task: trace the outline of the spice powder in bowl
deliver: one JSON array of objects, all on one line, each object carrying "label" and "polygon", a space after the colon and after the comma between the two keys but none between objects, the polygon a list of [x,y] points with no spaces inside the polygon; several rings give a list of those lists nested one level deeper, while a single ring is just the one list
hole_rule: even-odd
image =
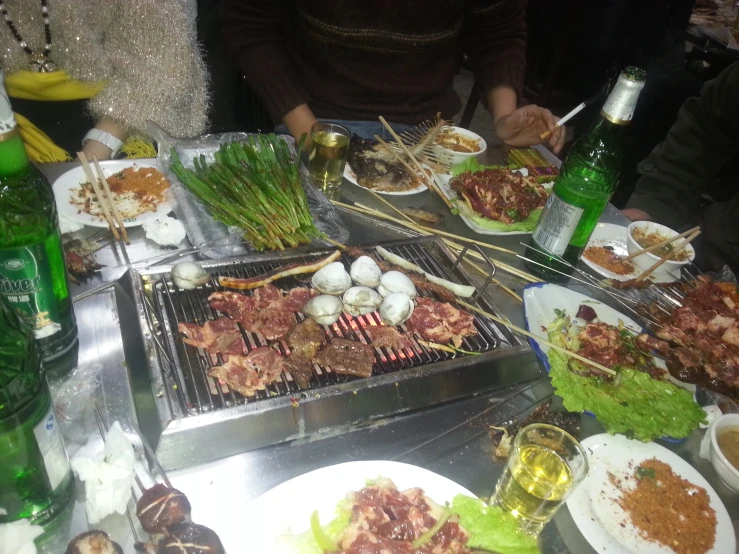
[{"label": "spice powder in bowl", "polygon": [[632,489],[623,491],[619,504],[630,517],[632,523],[638,530],[643,539],[660,543],[678,554],[704,554],[714,547],[717,522],[716,512],[710,505],[710,497],[705,489],[697,486],[675,474],[670,466],[654,458],[642,462],[632,473],[637,485]]}]

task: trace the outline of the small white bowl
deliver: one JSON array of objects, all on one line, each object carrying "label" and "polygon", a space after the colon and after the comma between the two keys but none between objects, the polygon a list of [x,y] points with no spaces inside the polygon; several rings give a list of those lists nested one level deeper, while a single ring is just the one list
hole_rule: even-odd
[{"label": "small white bowl", "polygon": [[[655,222],[643,221],[635,221],[630,224],[627,229],[627,250],[630,255],[644,249],[643,247],[636,242],[632,235],[633,230],[638,229],[643,229],[648,233],[658,233],[666,238],[671,238],[679,234],[679,233],[670,228]],[[680,277],[680,268],[694,260],[695,256],[695,251],[691,243],[684,250],[688,252],[689,260],[681,261],[669,260],[665,262],[651,274],[655,278],[670,279],[668,278],[677,279]],[[632,259],[633,264],[643,271],[647,270],[660,260],[661,256],[656,255],[651,252],[647,252]],[[671,245],[680,245],[683,239],[679,239]]]},{"label": "small white bowl", "polygon": [[439,157],[444,159],[448,159],[453,166],[464,162],[470,158],[475,158],[482,154],[486,149],[486,143],[484,139],[475,133],[463,128],[454,126],[445,128],[443,133],[455,133],[470,140],[479,147],[479,151],[467,153],[454,151],[438,144],[434,144],[434,149]]},{"label": "small white bowl", "polygon": [[728,460],[719,447],[717,441],[719,432],[728,427],[734,426],[739,427],[739,414],[726,414],[716,419],[711,426],[709,430],[711,443],[710,457],[712,464],[720,479],[728,488],[739,493],[739,470],[731,465]]}]

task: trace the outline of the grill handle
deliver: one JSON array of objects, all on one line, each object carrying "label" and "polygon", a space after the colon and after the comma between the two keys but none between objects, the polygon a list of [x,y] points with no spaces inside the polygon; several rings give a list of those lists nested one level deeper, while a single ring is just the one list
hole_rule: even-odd
[{"label": "grill handle", "polygon": [[451,268],[450,273],[453,273],[463,259],[468,250],[472,247],[480,254],[490,267],[490,272],[486,278],[482,286],[476,290],[475,294],[470,299],[473,303],[477,302],[492,281],[497,269],[493,261],[488,256],[477,244],[471,245],[467,243],[458,255]]}]

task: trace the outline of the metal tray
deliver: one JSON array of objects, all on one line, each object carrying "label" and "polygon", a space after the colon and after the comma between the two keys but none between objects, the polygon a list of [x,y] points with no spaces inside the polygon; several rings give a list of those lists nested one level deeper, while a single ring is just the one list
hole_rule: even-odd
[{"label": "metal tray", "polygon": [[[254,397],[245,398],[207,376],[207,369],[214,362],[208,355],[183,343],[177,331],[178,321],[202,323],[217,316],[207,303],[207,297],[218,288],[216,279],[194,291],[181,291],[169,282],[169,266],[127,272],[122,282],[135,301],[136,317],[122,317],[125,350],[132,383],[148,383],[153,394],[143,395],[134,390],[138,412],[153,413],[151,402],[155,405],[156,421],[141,424],[156,447],[158,458],[166,469],[188,466],[267,445],[366,424],[405,411],[422,408],[538,377],[537,364],[523,363],[519,355],[531,351],[505,328],[482,317],[476,317],[477,336],[467,338],[462,348],[480,355],[452,354],[424,347],[414,340],[411,350],[376,349],[372,378],[360,379],[338,374],[317,366],[309,389],[301,390],[289,374]],[[390,242],[382,245],[437,275],[470,285],[473,281],[442,242],[429,236]],[[274,253],[203,263],[204,268],[216,275],[253,276],[287,263],[324,257],[332,249],[309,252]],[[370,342],[363,328],[379,323],[370,315],[351,320],[344,318],[328,329],[330,336]],[[241,330],[249,350],[266,344],[262,337]],[[476,300],[477,305],[490,312],[499,313],[485,293]],[[285,290],[304,284],[285,278],[276,283]],[[284,354],[286,345],[277,345]]]}]

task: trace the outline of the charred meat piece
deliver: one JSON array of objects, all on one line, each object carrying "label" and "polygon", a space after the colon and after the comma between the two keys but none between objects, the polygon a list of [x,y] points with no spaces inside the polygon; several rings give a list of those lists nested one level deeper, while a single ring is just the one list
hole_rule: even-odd
[{"label": "charred meat piece", "polygon": [[372,373],[372,368],[374,361],[374,351],[371,346],[355,341],[339,338],[333,338],[328,346],[319,352],[315,359],[321,366],[327,367],[337,373],[352,375],[360,377],[369,377]]},{"label": "charred meat piece", "polygon": [[326,339],[326,331],[312,319],[306,319],[295,327],[287,336],[287,342],[291,351],[290,355],[285,359],[285,369],[289,371],[302,390],[308,388],[310,379],[312,375],[312,360]]},{"label": "charred meat piece", "polygon": [[209,528],[204,526],[188,522],[183,522],[169,529],[169,535],[160,542],[157,550],[157,554],[223,554],[224,550],[223,546],[217,534]]},{"label": "charred meat piece", "polygon": [[297,325],[287,336],[287,342],[291,351],[291,356],[301,358],[307,360],[312,360],[320,348],[325,343],[326,337],[326,332],[323,327],[310,318]]},{"label": "charred meat piece", "polygon": [[207,350],[210,354],[235,355],[242,354],[246,349],[241,333],[235,326],[235,322],[227,317],[221,317],[215,320],[209,320],[202,326],[190,323],[178,323],[178,329],[185,337],[182,341],[190,345]]},{"label": "charred meat piece", "polygon": [[441,344],[447,344],[451,341],[457,347],[461,346],[464,337],[476,335],[477,331],[474,325],[474,316],[447,303],[438,302],[427,298],[419,297],[413,314],[407,324],[408,329],[418,333],[427,340]]},{"label": "charred meat piece", "polygon": [[363,187],[379,191],[393,192],[409,190],[418,186],[418,179],[404,165],[397,161],[374,140],[363,139],[354,134],[350,142],[347,161],[359,184]]},{"label": "charred meat piece", "polygon": [[123,554],[123,550],[118,544],[111,540],[107,533],[97,530],[93,530],[78,535],[71,540],[66,550],[65,554]]},{"label": "charred meat piece", "polygon": [[372,340],[371,346],[379,348],[390,348],[396,350],[407,349],[412,350],[412,344],[409,338],[399,332],[396,327],[382,326],[371,326],[364,329]]},{"label": "charred meat piece", "polygon": [[441,216],[438,214],[415,208],[404,208],[400,210],[406,215],[424,224],[436,224],[441,220]]},{"label": "charred meat piece", "polygon": [[579,438],[581,417],[578,413],[553,411],[551,407],[551,399],[535,409],[527,418],[516,424],[509,422],[501,427],[491,427],[490,435],[493,440],[495,457],[499,459],[507,458],[516,435],[521,428],[536,423],[542,423],[559,427],[577,439]]},{"label": "charred meat piece", "polygon": [[231,389],[245,396],[254,396],[257,390],[264,390],[266,386],[278,379],[283,370],[284,358],[276,351],[267,347],[260,347],[250,352],[247,356],[229,356],[229,360],[222,365],[212,367],[208,372],[209,376],[223,380]]},{"label": "charred meat piece", "polygon": [[167,487],[162,484],[157,484],[144,491],[137,504],[136,514],[144,530],[151,534],[161,534],[173,526],[189,519],[191,512],[191,506],[186,496],[179,490]]}]

